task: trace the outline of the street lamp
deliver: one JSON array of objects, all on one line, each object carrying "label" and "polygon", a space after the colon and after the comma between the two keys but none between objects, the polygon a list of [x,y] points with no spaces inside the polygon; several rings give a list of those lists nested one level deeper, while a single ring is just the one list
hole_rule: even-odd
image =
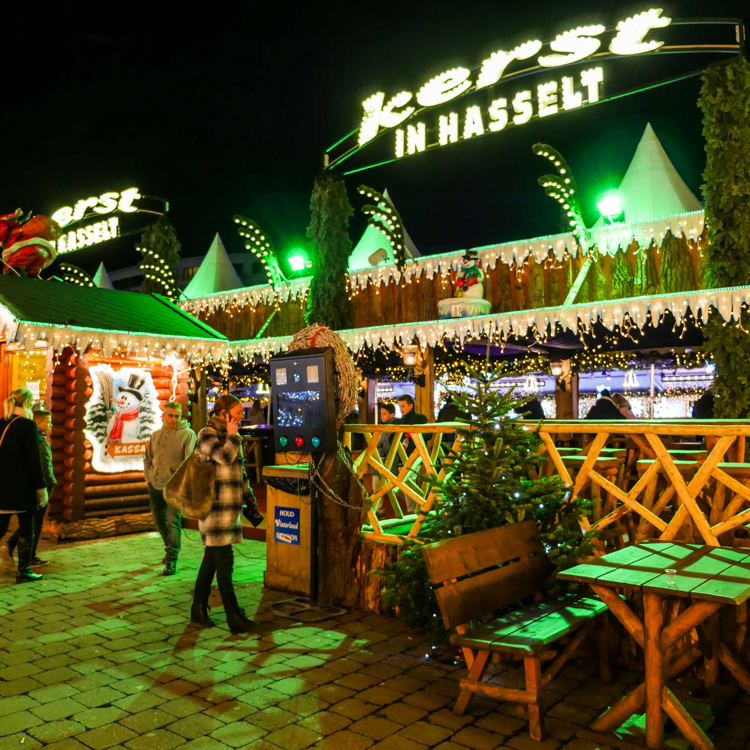
[{"label": "street lamp", "polygon": [[615,222],[615,219],[623,214],[623,210],[618,197],[615,193],[609,193],[596,205],[601,215],[612,224]]},{"label": "street lamp", "polygon": [[297,250],[292,252],[294,253],[288,258],[288,262],[290,267],[293,272],[298,272],[304,270],[306,263],[306,257],[302,251]]}]

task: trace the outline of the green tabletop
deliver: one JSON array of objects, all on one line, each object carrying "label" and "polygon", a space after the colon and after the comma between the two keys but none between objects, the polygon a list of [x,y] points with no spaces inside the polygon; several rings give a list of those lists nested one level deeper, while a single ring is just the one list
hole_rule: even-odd
[{"label": "green tabletop", "polygon": [[[723,547],[716,547],[668,542],[648,541],[636,546],[631,546],[569,569],[559,574],[558,578],[617,588],[639,589],[671,596],[679,596],[738,605],[750,598],[750,554],[746,551]],[[673,587],[667,585],[667,577],[664,571],[669,568],[677,570]]]}]

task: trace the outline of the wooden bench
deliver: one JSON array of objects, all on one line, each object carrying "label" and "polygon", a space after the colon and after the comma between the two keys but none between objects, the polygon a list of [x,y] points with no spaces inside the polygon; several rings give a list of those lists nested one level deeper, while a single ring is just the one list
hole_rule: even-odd
[{"label": "wooden bench", "polygon": [[[595,618],[601,616],[598,629],[601,673],[603,681],[609,681],[606,616],[607,606],[600,601],[577,594],[544,600],[541,592],[554,567],[549,560],[539,539],[536,525],[532,520],[422,546],[423,554],[446,628],[458,630],[450,642],[462,647],[469,669],[468,677],[460,681],[460,694],[454,707],[454,714],[462,716],[474,694],[528,704],[530,736],[540,741],[545,736],[543,689],[556,675],[593,627]],[[483,682],[483,676],[492,653],[503,653],[524,660],[526,690],[520,690]],[[471,624],[476,620],[512,603],[531,598],[535,599],[508,614],[483,624]],[[549,647],[570,634],[570,639],[559,653]],[[542,660],[553,660],[543,675],[541,669]]]}]

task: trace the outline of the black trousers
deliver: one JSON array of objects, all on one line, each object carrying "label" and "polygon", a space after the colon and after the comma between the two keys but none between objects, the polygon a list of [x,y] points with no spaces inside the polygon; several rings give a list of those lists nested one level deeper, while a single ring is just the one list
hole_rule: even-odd
[{"label": "black trousers", "polygon": [[164,542],[167,562],[177,562],[181,546],[181,540],[182,524],[181,513],[167,503],[164,498],[163,490],[159,490],[148,484],[150,506],[156,527]]},{"label": "black trousers", "polygon": [[[34,529],[31,552],[32,560],[36,555],[37,549],[41,534],[44,520],[47,510],[47,504],[44,507],[29,515],[33,515]],[[19,526],[8,539],[7,545],[12,555],[17,546],[21,535],[21,525],[19,520]]]},{"label": "black trousers", "polygon": [[233,552],[232,545],[205,547],[204,554],[195,584],[194,599],[196,603],[207,604],[214,576],[216,576],[217,583],[226,612],[237,611],[238,605],[233,585]]},{"label": "black trousers", "polygon": [[13,535],[17,537],[17,541],[25,542],[29,545],[33,545],[35,534],[35,516],[37,512],[25,512],[14,514],[4,513],[0,514],[0,538],[5,535],[8,529],[12,515],[16,515],[19,523],[18,529]]}]

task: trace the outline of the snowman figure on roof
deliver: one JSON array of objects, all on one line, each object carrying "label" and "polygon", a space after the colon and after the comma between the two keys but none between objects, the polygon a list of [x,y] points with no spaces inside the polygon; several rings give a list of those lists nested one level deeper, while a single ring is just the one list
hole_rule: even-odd
[{"label": "snowman figure on roof", "polygon": [[440,318],[470,317],[489,313],[491,309],[491,303],[483,298],[484,292],[483,282],[484,274],[481,265],[481,260],[475,250],[467,250],[462,259],[462,264],[457,276],[454,297],[438,301],[438,310]]},{"label": "snowman figure on roof", "polygon": [[140,409],[144,396],[142,390],[145,385],[145,377],[134,373],[129,375],[128,386],[118,386],[118,396],[112,400],[114,412],[108,423],[108,438],[110,443],[118,441],[127,442],[138,441],[140,433]]}]

